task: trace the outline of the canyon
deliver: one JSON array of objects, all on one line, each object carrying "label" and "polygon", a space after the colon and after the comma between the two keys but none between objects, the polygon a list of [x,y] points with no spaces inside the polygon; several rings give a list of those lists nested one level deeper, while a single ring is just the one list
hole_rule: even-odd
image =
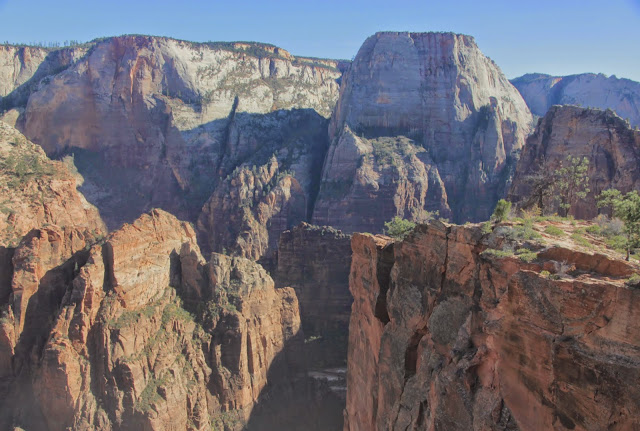
[{"label": "canyon", "polygon": [[[589,74],[563,78],[529,74],[510,82],[469,36],[450,33],[379,32],[366,40],[352,61],[299,57],[272,45],[254,42],[191,42],[162,37],[132,35],[99,39],[82,45],[58,49],[0,46],[0,428],[12,430],[342,430],[442,429],[447,430],[640,429],[637,381],[640,376],[640,349],[637,262],[627,262],[597,235],[587,234],[599,212],[594,198],[604,189],[638,190],[639,136],[633,82]],[[554,172],[569,155],[588,159],[589,194],[571,209],[572,221],[545,218],[474,224],[489,219],[498,199],[507,197],[518,210],[542,206],[549,214],[559,210],[553,196],[539,197],[534,179]],[[405,239],[382,236],[386,222],[397,216],[418,223]],[[547,234],[550,226],[566,232],[562,238]]]}]

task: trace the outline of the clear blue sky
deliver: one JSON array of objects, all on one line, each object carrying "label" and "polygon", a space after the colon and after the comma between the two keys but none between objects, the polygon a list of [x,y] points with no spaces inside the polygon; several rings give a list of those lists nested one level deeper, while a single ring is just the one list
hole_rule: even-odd
[{"label": "clear blue sky", "polygon": [[493,59],[510,78],[529,72],[540,72],[561,75],[586,72],[599,72],[640,81],[640,0],[459,0],[455,1],[411,0],[352,0],[296,0],[184,0],[180,2],[164,0],[0,0],[0,41],[18,42],[61,41],[72,39],[86,41],[99,37],[133,33],[160,35],[195,41],[223,41],[246,40],[272,43],[298,55],[337,58],[351,58],[369,35],[381,30],[418,31],[451,31],[473,35],[484,53]]}]

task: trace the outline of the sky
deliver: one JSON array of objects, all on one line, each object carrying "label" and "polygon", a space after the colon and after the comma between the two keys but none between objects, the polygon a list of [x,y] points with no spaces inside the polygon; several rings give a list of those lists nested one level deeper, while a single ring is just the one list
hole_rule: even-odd
[{"label": "sky", "polygon": [[481,50],[495,61],[510,79],[531,72],[563,75],[588,72],[603,73],[640,81],[640,0],[458,0],[454,1],[414,0],[321,0],[184,0],[180,1],[158,0],[0,0],[0,42],[20,43],[49,42],[72,40],[87,41],[100,37],[134,33],[165,36],[194,41],[255,41],[271,43],[290,51],[293,55],[351,59],[367,37],[378,31],[450,31],[473,35]]}]

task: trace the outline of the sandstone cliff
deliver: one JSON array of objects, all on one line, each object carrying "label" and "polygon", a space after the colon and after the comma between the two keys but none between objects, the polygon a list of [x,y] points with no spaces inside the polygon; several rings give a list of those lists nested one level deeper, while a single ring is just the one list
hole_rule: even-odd
[{"label": "sandstone cliff", "polygon": [[[405,241],[394,243],[387,237],[355,234],[352,241],[353,259],[349,284],[355,300],[350,323],[348,387],[345,430],[471,430],[557,430],[636,429],[640,426],[640,394],[634,382],[640,378],[640,332],[636,323],[640,312],[640,289],[624,282],[640,268],[622,261],[622,256],[606,249],[592,237],[588,250],[577,243],[543,235],[544,226],[533,226],[542,239],[525,242],[512,239],[516,226],[505,224],[484,235],[478,225],[452,226],[437,222],[419,226]],[[567,223],[556,226],[570,233],[576,228]],[[534,256],[523,254],[522,247]]]},{"label": "sandstone cliff", "polygon": [[[76,165],[85,178],[83,190],[89,201],[97,205],[110,228],[134,219],[142,212],[152,207],[162,207],[183,218],[195,220],[201,207],[221,180],[242,164],[259,164],[251,159],[256,148],[271,145],[269,140],[282,124],[288,124],[303,115],[323,129],[337,98],[341,64],[336,61],[295,58],[282,49],[263,44],[193,43],[163,38],[136,36],[124,36],[98,41],[84,57],[32,93],[20,121],[26,136],[43,147],[49,155],[75,153]],[[302,126],[283,137],[281,145],[299,138]],[[282,116],[292,115],[292,120],[284,121],[269,113],[282,111]]]},{"label": "sandstone cliff", "polygon": [[[539,121],[535,131],[528,139],[519,161],[509,195],[510,200],[524,207],[539,203],[539,199],[532,195],[532,177],[539,174],[551,174],[569,156],[581,158],[586,157],[589,161],[589,167],[587,172],[589,192],[585,198],[576,203],[572,209],[572,214],[578,218],[590,219],[596,216],[598,211],[595,197],[606,189],[615,188],[625,192],[640,189],[640,132],[631,128],[629,124],[610,110],[605,111],[568,106],[553,106],[545,116]],[[542,203],[546,212],[551,213],[558,211],[554,196],[544,196]]]},{"label": "sandstone cliff", "polygon": [[289,286],[294,289],[300,303],[301,321],[306,340],[305,349],[311,366],[340,366],[346,363],[349,318],[353,299],[349,291],[349,274],[351,263],[351,255],[350,236],[327,226],[320,227],[302,223],[293,229],[283,232],[279,240],[276,269],[274,277],[277,287]]},{"label": "sandstone cliff", "polygon": [[517,155],[530,129],[531,115],[520,95],[492,61],[482,54],[472,37],[447,33],[387,33],[375,34],[366,40],[342,82],[339,100],[330,123],[330,146],[323,169],[322,183],[313,217],[314,223],[334,226],[346,231],[380,231],[384,222],[396,215],[419,219],[425,210],[438,210],[442,216],[460,220],[486,219],[498,198],[506,193],[505,187],[515,166]]},{"label": "sandstone cliff", "polygon": [[[106,229],[96,209],[88,203],[76,189],[79,177],[68,169],[64,163],[49,160],[40,148],[27,140],[16,130],[0,121],[0,272],[0,319],[0,376],[9,373],[11,356],[25,330],[31,337],[46,331],[47,316],[57,308],[56,292],[63,288],[64,279],[77,261],[83,261],[77,254],[106,233]],[[48,280],[48,287],[51,291],[32,298],[39,290],[39,283],[46,276]]]},{"label": "sandstone cliff", "polygon": [[510,81],[520,92],[533,114],[543,117],[552,105],[577,105],[585,107],[614,110],[621,117],[629,120],[633,126],[640,126],[640,83],[627,79],[618,78],[614,76],[609,77],[605,75],[588,73],[561,77],[539,74],[528,74]]},{"label": "sandstone cliff", "polygon": [[[229,173],[218,185],[202,209],[197,224],[201,243],[204,248],[220,252],[224,250],[240,256],[262,261],[266,265],[272,262],[280,233],[307,219],[313,207],[319,184],[320,171],[328,144],[326,133],[327,122],[311,110],[300,110],[290,112],[280,111],[262,116],[248,116],[238,113],[230,124],[228,152],[218,170]],[[261,126],[267,123],[272,126],[265,128]]]},{"label": "sandstone cliff", "polygon": [[[37,295],[58,301],[59,306],[49,309],[39,308],[41,319],[55,317],[50,328],[41,328],[37,338],[21,339],[13,359],[14,369],[3,381],[11,380],[0,414],[3,425],[18,424],[30,429],[144,429],[148,430],[181,429],[201,430],[210,428],[239,429],[249,420],[254,404],[264,396],[271,384],[291,382],[297,368],[295,345],[301,337],[298,304],[294,291],[289,288],[275,289],[273,281],[261,267],[251,261],[214,254],[206,263],[198,251],[193,228],[161,210],[155,210],[109,235],[103,244],[97,244],[57,268],[59,276],[41,277]],[[26,278],[15,271],[14,284]],[[36,265],[48,262],[44,256],[39,256]],[[17,251],[13,263],[22,262]],[[74,246],[69,239],[64,246]],[[35,327],[37,320],[28,320]]]},{"label": "sandstone cliff", "polygon": [[[57,74],[64,70],[86,54],[89,46],[62,48],[47,48],[23,46],[0,45],[0,117],[6,110],[17,110],[12,114],[18,114],[25,106],[29,95],[50,80],[50,76]],[[16,115],[10,115],[11,118],[17,119]]]}]

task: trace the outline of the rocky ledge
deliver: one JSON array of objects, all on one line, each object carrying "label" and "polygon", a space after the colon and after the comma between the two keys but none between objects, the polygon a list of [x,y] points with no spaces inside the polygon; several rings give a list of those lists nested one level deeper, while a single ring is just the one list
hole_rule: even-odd
[{"label": "rocky ledge", "polygon": [[[418,226],[406,240],[394,243],[390,238],[356,233],[352,239],[353,257],[350,287],[355,299],[350,326],[347,405],[345,413],[345,430],[443,430],[530,430],[553,429],[587,430],[602,429],[631,430],[640,427],[640,391],[636,383],[640,377],[640,289],[628,281],[631,274],[639,272],[638,264],[629,264],[596,242],[586,247],[567,240],[559,241],[543,233],[544,224],[532,227],[536,241],[514,240],[522,226],[503,225],[486,234],[478,225],[456,226],[437,223]],[[568,222],[557,226],[568,231],[575,228]]]}]

